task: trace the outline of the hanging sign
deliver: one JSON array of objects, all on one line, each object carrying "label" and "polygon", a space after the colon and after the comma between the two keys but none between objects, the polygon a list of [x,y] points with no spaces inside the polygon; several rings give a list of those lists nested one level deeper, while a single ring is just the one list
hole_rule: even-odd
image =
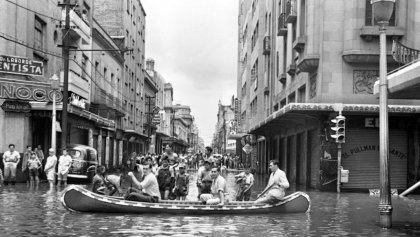
[{"label": "hanging sign", "polygon": [[27,113],[31,111],[31,104],[30,106],[29,102],[23,101],[5,100],[1,106],[1,108],[6,112],[20,112]]}]

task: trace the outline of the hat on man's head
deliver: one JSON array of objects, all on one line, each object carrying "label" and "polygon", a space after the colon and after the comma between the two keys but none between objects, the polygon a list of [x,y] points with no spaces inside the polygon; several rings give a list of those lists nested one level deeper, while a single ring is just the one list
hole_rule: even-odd
[{"label": "hat on man's head", "polygon": [[51,149],[50,147],[49,152],[54,152],[55,151],[52,147]]},{"label": "hat on man's head", "polygon": [[185,170],[186,166],[184,163],[180,163],[178,167],[180,168],[184,168]]}]

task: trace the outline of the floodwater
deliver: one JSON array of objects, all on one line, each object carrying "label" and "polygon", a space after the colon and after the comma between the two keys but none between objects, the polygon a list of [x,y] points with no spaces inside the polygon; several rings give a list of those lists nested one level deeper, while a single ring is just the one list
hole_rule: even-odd
[{"label": "floodwater", "polygon": [[[157,215],[94,214],[71,212],[64,208],[60,202],[61,190],[49,191],[47,183],[41,183],[38,189],[29,187],[25,184],[18,184],[14,186],[4,186],[0,188],[0,236],[420,236],[420,196],[415,196],[408,198],[393,198],[393,227],[390,231],[379,228],[378,197],[370,197],[365,193],[343,193],[339,196],[335,193],[312,191],[307,191],[312,201],[311,211],[307,213],[295,214],[282,214],[235,216],[182,216],[161,214]],[[252,198],[264,188],[265,178],[257,176]],[[191,182],[190,192],[188,199],[194,200],[196,196],[195,177]],[[228,184],[234,194],[234,173],[228,173]],[[289,193],[297,189],[292,187]]]}]

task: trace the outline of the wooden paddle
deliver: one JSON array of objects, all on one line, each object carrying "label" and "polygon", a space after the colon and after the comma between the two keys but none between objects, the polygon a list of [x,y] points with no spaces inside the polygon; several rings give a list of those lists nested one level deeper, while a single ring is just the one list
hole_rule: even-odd
[{"label": "wooden paddle", "polygon": [[264,191],[258,195],[257,194],[257,199],[258,199],[264,194],[270,190],[275,184],[274,182],[273,184],[269,186],[269,187],[264,190],[266,191]]}]

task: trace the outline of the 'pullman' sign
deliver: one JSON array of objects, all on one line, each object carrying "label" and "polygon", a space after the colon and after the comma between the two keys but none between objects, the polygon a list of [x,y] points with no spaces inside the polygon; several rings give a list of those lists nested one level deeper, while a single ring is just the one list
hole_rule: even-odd
[{"label": "'pullman' sign", "polygon": [[0,55],[0,73],[21,74],[25,75],[42,76],[43,74],[43,62],[31,60],[30,59],[18,57],[14,56]]}]

